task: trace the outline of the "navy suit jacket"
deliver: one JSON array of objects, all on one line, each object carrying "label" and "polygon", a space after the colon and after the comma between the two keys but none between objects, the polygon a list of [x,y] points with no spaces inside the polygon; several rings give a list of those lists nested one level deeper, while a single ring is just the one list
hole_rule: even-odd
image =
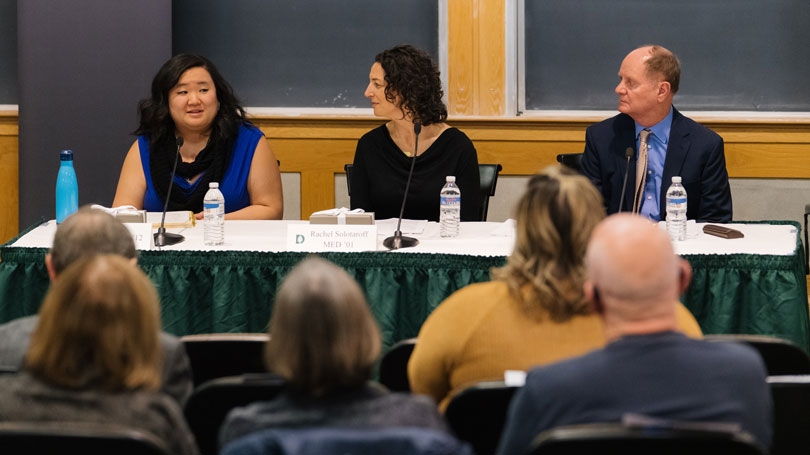
[{"label": "navy suit jacket", "polygon": [[[703,222],[726,223],[732,221],[732,201],[725,161],[723,140],[718,134],[682,115],[678,110],[673,108],[673,117],[663,170],[660,204],[661,220],[666,218],[665,202],[666,190],[670,186],[672,176],[681,176],[687,195],[687,218]],[[581,162],[581,171],[602,193],[608,215],[618,212],[627,159],[625,150],[629,147],[635,151],[636,145],[634,120],[624,113],[612,117],[587,128],[585,149]],[[636,168],[635,153],[631,159],[622,211],[632,211]]]}]

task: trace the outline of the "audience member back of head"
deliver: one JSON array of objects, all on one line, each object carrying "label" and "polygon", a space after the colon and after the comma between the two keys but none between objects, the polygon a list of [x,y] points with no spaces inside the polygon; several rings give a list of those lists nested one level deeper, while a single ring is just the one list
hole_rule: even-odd
[{"label": "audience member back of head", "polygon": [[79,259],[63,271],[47,293],[26,356],[24,372],[0,377],[0,420],[91,422],[127,426],[147,431],[164,440],[174,454],[196,454],[197,449],[177,402],[159,392],[161,381],[161,354],[159,340],[160,317],[157,294],[148,277],[128,260],[116,255],[97,255]]},{"label": "audience member back of head", "polygon": [[303,261],[291,271],[279,288],[269,326],[272,339],[267,345],[265,360],[268,370],[278,373],[286,379],[288,386],[275,400],[256,403],[230,412],[220,432],[220,447],[242,436],[266,429],[332,427],[374,428],[387,427],[416,427],[447,430],[431,399],[391,392],[370,381],[373,365],[380,354],[381,342],[379,330],[359,286],[342,268],[318,258],[310,258]]},{"label": "audience member back of head", "polygon": [[586,257],[588,277],[584,287],[585,295],[603,320],[608,345],[583,356],[532,370],[528,375],[525,386],[516,394],[511,404],[498,452],[504,454],[525,453],[534,437],[544,430],[563,425],[597,422],[618,422],[628,413],[678,421],[701,422],[720,422],[734,424],[754,435],[765,447],[771,443],[771,402],[764,365],[756,352],[743,346],[690,339],[676,332],[675,302],[678,296],[689,284],[691,269],[688,263],[675,255],[667,234],[656,225],[636,215],[620,214],[609,217],[595,229]]}]

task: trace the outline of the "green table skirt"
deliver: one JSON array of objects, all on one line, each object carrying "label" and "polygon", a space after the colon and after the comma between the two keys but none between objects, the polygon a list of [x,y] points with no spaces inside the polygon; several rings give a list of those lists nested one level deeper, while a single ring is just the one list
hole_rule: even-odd
[{"label": "green table skirt", "polygon": [[[166,331],[177,335],[220,332],[266,332],[276,290],[289,270],[308,255],[304,253],[217,252],[187,251],[145,251],[140,253],[139,264],[156,285],[161,299],[163,327]],[[810,352],[810,330],[803,249],[799,239],[796,252],[793,256],[745,255],[696,255],[684,256],[693,266],[693,280],[682,300],[695,316],[704,333],[745,333],[769,335],[790,340]],[[345,268],[358,282],[364,290],[381,329],[385,347],[399,340],[416,336],[421,325],[433,309],[448,295],[467,284],[489,280],[491,268],[503,265],[506,258],[438,254],[373,252],[369,253],[328,253],[321,256]],[[11,242],[0,249],[0,322],[35,313],[49,285],[44,262],[45,248],[10,248]]]}]

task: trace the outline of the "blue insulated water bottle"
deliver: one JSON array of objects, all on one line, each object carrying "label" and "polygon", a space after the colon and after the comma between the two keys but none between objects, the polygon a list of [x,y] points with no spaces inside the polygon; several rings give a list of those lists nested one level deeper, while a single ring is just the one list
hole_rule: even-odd
[{"label": "blue insulated water bottle", "polygon": [[73,154],[72,150],[62,150],[60,153],[60,165],[56,185],[56,222],[60,223],[70,215],[78,210],[78,186],[77,179],[73,163]]}]

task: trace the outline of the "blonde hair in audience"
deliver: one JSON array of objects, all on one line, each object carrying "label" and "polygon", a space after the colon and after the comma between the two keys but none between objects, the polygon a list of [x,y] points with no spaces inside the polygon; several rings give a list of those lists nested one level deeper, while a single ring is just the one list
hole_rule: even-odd
[{"label": "blonde hair in audience", "polygon": [[97,388],[108,391],[117,391],[140,388],[155,390],[160,386],[161,356],[159,344],[160,319],[157,293],[148,277],[128,259],[115,255],[100,255],[80,259],[66,269],[52,285],[44,300],[26,357],[26,365],[33,375],[53,385],[74,389]]},{"label": "blonde hair in audience", "polygon": [[294,268],[284,280],[277,294],[269,328],[272,338],[266,348],[265,359],[268,369],[285,377],[292,388],[314,396],[323,395],[333,390],[358,386],[364,383],[370,378],[373,365],[381,351],[381,339],[379,330],[358,284],[341,268],[320,258],[312,257],[304,260]]},{"label": "blonde hair in audience", "polygon": [[544,169],[529,180],[526,190],[516,205],[516,236],[514,249],[505,266],[492,271],[493,278],[504,281],[508,284],[510,292],[530,316],[540,319],[546,314],[555,322],[563,322],[576,315],[589,314],[590,308],[584,298],[582,288],[585,278],[584,258],[591,233],[598,223],[606,216],[602,198],[597,189],[583,176],[563,166],[555,165]]}]

